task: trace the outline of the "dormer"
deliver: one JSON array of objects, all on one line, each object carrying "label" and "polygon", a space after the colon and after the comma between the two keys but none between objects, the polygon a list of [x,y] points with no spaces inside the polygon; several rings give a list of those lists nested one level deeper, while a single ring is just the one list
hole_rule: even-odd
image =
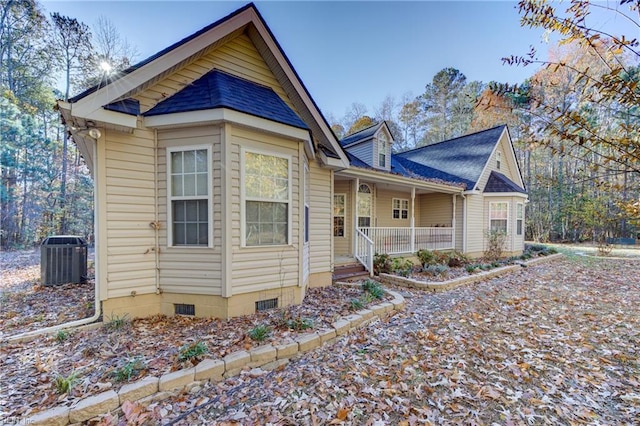
[{"label": "dormer", "polygon": [[388,126],[385,121],[382,121],[348,136],[341,140],[342,147],[350,154],[367,165],[374,168],[387,171],[391,171],[391,157],[393,138]]}]

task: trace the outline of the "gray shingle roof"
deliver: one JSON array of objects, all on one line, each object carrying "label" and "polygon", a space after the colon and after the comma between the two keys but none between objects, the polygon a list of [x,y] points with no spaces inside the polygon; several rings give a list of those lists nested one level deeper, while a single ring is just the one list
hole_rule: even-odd
[{"label": "gray shingle roof", "polygon": [[123,113],[136,116],[140,114],[140,109],[139,100],[129,98],[114,102],[110,104],[104,106],[104,109]]},{"label": "gray shingle roof", "polygon": [[[431,169],[435,173],[442,173],[454,178],[454,182],[465,183],[468,189],[473,189],[481,175],[488,160],[506,126],[503,125],[482,131],[397,154],[398,157],[426,167],[425,172]],[[452,179],[444,179],[450,181]]]},{"label": "gray shingle roof", "polygon": [[193,82],[169,98],[159,103],[142,115],[150,116],[218,108],[227,108],[306,130],[310,129],[291,108],[269,87],[260,85],[218,70],[214,69]]},{"label": "gray shingle roof", "polygon": [[526,193],[526,191],[503,174],[492,170],[484,190],[485,193],[517,192],[522,193]]},{"label": "gray shingle roof", "polygon": [[345,147],[354,143],[366,140],[372,137],[384,123],[384,121],[381,121],[357,132],[347,136],[340,141],[341,146]]}]

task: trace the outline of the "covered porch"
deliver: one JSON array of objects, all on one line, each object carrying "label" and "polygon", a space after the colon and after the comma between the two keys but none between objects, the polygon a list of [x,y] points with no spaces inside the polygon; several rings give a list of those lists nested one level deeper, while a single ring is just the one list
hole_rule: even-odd
[{"label": "covered porch", "polygon": [[462,237],[458,224],[462,219],[462,188],[443,184],[404,178],[385,173],[378,177],[376,171],[370,171],[364,176],[353,176],[355,171],[351,170],[343,175],[336,173],[334,183],[333,227],[334,235],[334,257],[336,261],[342,259],[354,259],[372,273],[373,258],[376,253],[394,255],[411,255],[421,249],[438,250],[462,249]]}]

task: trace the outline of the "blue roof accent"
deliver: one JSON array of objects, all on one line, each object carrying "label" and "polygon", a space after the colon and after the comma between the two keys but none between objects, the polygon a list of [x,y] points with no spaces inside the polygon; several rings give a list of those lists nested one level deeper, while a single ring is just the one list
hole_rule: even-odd
[{"label": "blue roof accent", "polygon": [[340,145],[343,147],[362,141],[369,139],[373,136],[384,123],[384,121],[381,121],[350,135],[340,140]]},{"label": "blue roof accent", "polygon": [[517,192],[522,193],[526,193],[526,191],[503,174],[496,171],[492,171],[490,175],[484,190],[485,193]]},{"label": "blue roof accent", "polygon": [[123,113],[136,116],[140,114],[140,108],[139,101],[135,99],[128,98],[123,100],[114,102],[110,104],[104,106],[103,108],[109,110]]},{"label": "blue roof accent", "polygon": [[473,184],[473,182],[435,168],[411,161],[396,155],[397,156],[392,156],[392,167],[394,163],[404,169],[407,177],[429,179],[442,181],[452,183],[464,184],[468,190]]},{"label": "blue roof accent", "polygon": [[169,98],[162,101],[142,115],[152,116],[218,108],[227,108],[295,127],[302,129],[309,130],[308,126],[299,117],[272,89],[218,70],[214,69]]},{"label": "blue roof accent", "polygon": [[[473,189],[476,184],[500,137],[506,126],[503,125],[482,131],[397,154],[399,158],[412,161],[428,168],[455,178],[454,182],[465,183],[468,189]],[[450,181],[452,179],[444,179]]]}]

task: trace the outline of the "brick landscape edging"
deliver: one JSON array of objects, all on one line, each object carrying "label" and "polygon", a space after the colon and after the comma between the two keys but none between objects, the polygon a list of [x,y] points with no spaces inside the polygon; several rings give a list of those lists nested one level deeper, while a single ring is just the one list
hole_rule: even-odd
[{"label": "brick landscape edging", "polygon": [[69,407],[58,406],[35,414],[25,420],[25,424],[33,425],[60,426],[86,421],[119,408],[125,401],[149,404],[169,397],[184,390],[189,390],[202,385],[205,381],[216,382],[239,374],[243,370],[259,367],[264,370],[271,370],[287,363],[289,359],[322,346],[358,327],[385,316],[390,312],[404,309],[406,302],[399,293],[384,289],[394,298],[390,301],[370,306],[355,313],[337,320],[331,327],[300,335],[292,342],[277,345],[269,344],[246,350],[235,351],[221,359],[205,359],[193,367],[165,374],[159,377],[147,376],[135,382],[124,385],[119,391],[109,390],[80,400]]},{"label": "brick landscape edging", "polygon": [[[392,285],[435,292],[443,292],[461,286],[504,275],[522,268],[521,264],[516,264],[477,273],[472,275],[441,282],[430,282],[407,278],[389,274],[381,273],[379,279],[383,284]],[[561,254],[555,254],[551,255],[532,259],[522,263],[526,266],[529,266],[558,259],[564,255]]]}]

